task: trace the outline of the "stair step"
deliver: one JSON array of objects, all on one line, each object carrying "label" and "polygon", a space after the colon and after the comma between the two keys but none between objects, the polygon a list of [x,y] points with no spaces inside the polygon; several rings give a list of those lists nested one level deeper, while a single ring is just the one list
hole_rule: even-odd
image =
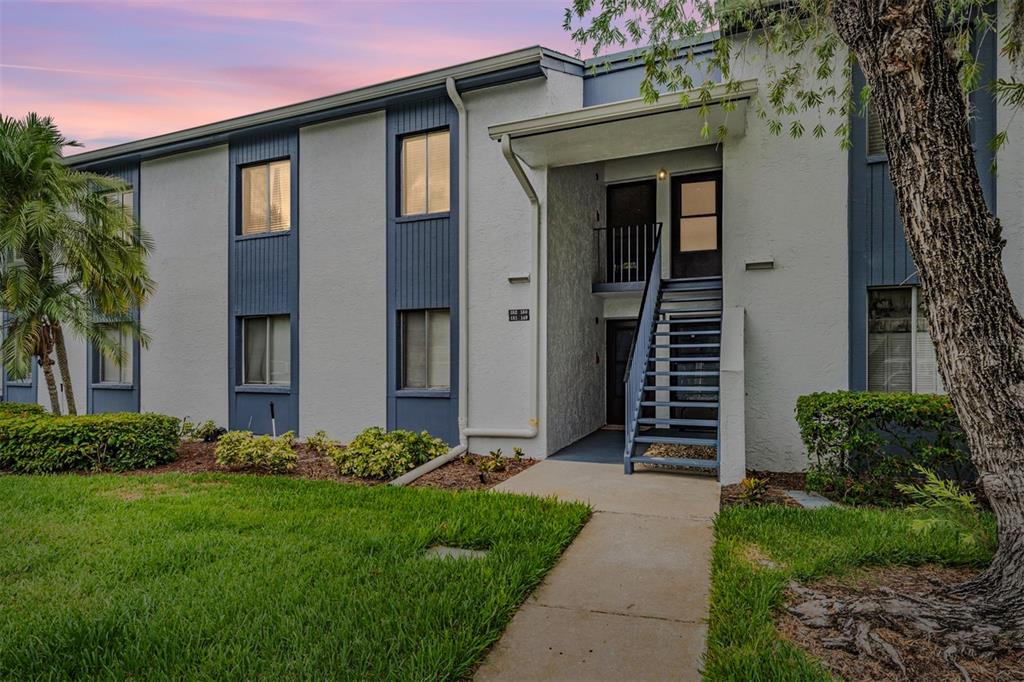
[{"label": "stair step", "polygon": [[629,458],[632,463],[654,464],[659,465],[680,467],[699,468],[714,470],[718,470],[719,466],[717,460],[707,460],[676,458],[639,456]]},{"label": "stair step", "polygon": [[671,436],[651,436],[639,435],[634,438],[634,443],[645,443],[652,444],[656,443],[682,445],[717,447],[717,440],[713,438],[704,438]]},{"label": "stair step", "polygon": [[718,409],[719,405],[717,402],[699,401],[673,401],[641,401],[640,404],[643,407],[657,407],[680,408],[695,408]]},{"label": "stair step", "polygon": [[718,419],[697,419],[675,418],[656,418],[642,418],[638,419],[638,424],[650,425],[687,426],[692,427],[718,427]]},{"label": "stair step", "polygon": [[659,302],[658,311],[675,312],[686,312],[686,309],[668,308],[663,304],[673,304],[692,303],[721,301],[722,299],[721,295],[716,296],[701,296],[677,300],[663,301]]},{"label": "stair step", "polygon": [[715,377],[719,376],[719,371],[694,370],[664,371],[650,370],[645,373],[649,376],[665,376],[688,377]]},{"label": "stair step", "polygon": [[[714,317],[702,318],[683,318],[678,320],[678,322],[689,324],[698,324],[715,323],[720,322],[721,318],[719,315]],[[657,332],[660,334],[682,334],[687,332]]]},{"label": "stair step", "polygon": [[[649,357],[648,362],[671,362],[676,363],[719,362],[720,360],[719,356],[703,355],[682,355],[684,356],[661,357]],[[654,348],[664,348],[669,346],[663,346],[659,345]]]},{"label": "stair step", "polygon": [[715,275],[713,276],[687,277],[677,278],[665,278],[662,280],[663,284],[669,284],[702,281],[722,281],[722,275]]},{"label": "stair step", "polygon": [[719,386],[667,386],[645,385],[643,390],[691,393],[719,393]]},{"label": "stair step", "polygon": [[717,329],[709,329],[707,330],[698,330],[678,331],[673,334],[683,336],[704,336],[717,335],[721,334],[721,330]]},{"label": "stair step", "polygon": [[692,281],[674,282],[662,285],[662,291],[675,292],[710,290],[721,289],[721,281]]},{"label": "stair step", "polygon": [[680,317],[678,315],[688,314],[719,313],[723,312],[721,308],[713,308],[709,309],[690,309],[686,310],[672,311],[672,314],[678,316],[673,318],[654,319],[654,324],[686,324],[692,322],[692,318]]},{"label": "stair step", "polygon": [[[692,347],[692,344],[652,344],[649,348],[656,349],[667,349],[690,348]],[[654,359],[663,361],[670,360],[677,360],[673,357],[665,357],[663,358],[654,358]]]},{"label": "stair step", "polygon": [[[700,348],[719,348],[721,344],[717,343],[686,343],[682,344],[670,344],[675,348],[695,349]],[[667,358],[656,358],[659,359],[669,359]]]}]

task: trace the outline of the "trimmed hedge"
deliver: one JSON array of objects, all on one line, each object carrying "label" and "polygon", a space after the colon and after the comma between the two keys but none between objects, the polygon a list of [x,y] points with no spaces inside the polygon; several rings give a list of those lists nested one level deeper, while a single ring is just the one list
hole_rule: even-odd
[{"label": "trimmed hedge", "polygon": [[123,471],[155,466],[176,459],[179,436],[179,421],[175,418],[157,414],[114,413],[106,414],[55,417],[44,414],[14,415],[0,415],[0,468],[22,473],[48,473],[72,471]]},{"label": "trimmed hedge", "polygon": [[802,396],[797,400],[796,417],[811,464],[807,474],[807,487],[851,503],[895,504],[905,500],[895,485],[915,480],[920,477],[913,467],[918,465],[961,484],[974,483],[976,472],[971,462],[964,434],[948,397],[942,395],[837,391]]},{"label": "trimmed hedge", "polygon": [[36,403],[0,402],[0,418],[12,416],[44,415],[48,414],[42,406]]},{"label": "trimmed hedge", "polygon": [[219,465],[229,468],[247,468],[276,473],[282,473],[293,470],[297,464],[297,455],[294,449],[294,433],[289,431],[276,438],[269,435],[255,435],[249,431],[228,431],[219,437],[215,451],[216,460]]}]

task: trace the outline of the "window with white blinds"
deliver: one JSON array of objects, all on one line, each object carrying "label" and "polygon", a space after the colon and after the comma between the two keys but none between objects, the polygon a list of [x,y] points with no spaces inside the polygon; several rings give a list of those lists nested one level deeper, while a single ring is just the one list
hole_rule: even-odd
[{"label": "window with white blinds", "polygon": [[404,311],[401,313],[402,345],[402,388],[417,389],[446,389],[450,387],[450,312],[446,309]]},{"label": "window with white blinds", "polygon": [[99,352],[98,382],[110,384],[132,384],[132,340],[130,335],[120,327],[109,325],[103,329],[103,333],[114,346],[119,349],[117,353]]},{"label": "window with white blinds", "polygon": [[401,216],[446,212],[450,210],[450,163],[449,130],[442,130],[433,132],[403,137],[401,147]]},{"label": "window with white blinds", "polygon": [[110,192],[104,195],[107,202],[119,207],[124,214],[130,218],[134,218],[134,192],[131,190],[121,192]]},{"label": "window with white blinds", "polygon": [[877,115],[869,103],[866,111],[867,143],[867,154],[869,157],[876,156],[885,156],[887,153],[880,123]]},{"label": "window with white blinds", "polygon": [[945,390],[938,373],[935,353],[918,287],[869,289],[868,332],[868,391],[894,392],[941,393]]},{"label": "window with white blinds", "polygon": [[276,232],[290,231],[291,197],[291,179],[290,160],[282,160],[242,167],[242,235]]}]

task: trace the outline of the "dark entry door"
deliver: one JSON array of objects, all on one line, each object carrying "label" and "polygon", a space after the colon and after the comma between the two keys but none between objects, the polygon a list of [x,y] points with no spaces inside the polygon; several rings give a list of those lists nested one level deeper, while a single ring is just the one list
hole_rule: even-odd
[{"label": "dark entry door", "polygon": [[713,276],[722,274],[721,238],[722,234],[721,207],[721,172],[674,177],[672,181],[672,278]]},{"label": "dark entry door", "polygon": [[629,358],[629,353],[633,336],[636,326],[636,320],[608,320],[607,325],[607,387],[606,391],[607,399],[607,408],[606,423],[611,424],[624,424],[626,406],[624,377]]},{"label": "dark entry door", "polygon": [[606,191],[606,254],[607,278],[609,282],[642,282],[646,276],[649,259],[654,247],[654,226],[656,222],[657,186],[655,179],[608,185]]}]

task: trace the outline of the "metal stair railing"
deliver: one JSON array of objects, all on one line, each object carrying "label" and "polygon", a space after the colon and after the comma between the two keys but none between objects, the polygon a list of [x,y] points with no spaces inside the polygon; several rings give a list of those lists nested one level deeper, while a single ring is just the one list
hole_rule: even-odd
[{"label": "metal stair railing", "polygon": [[646,368],[655,326],[654,322],[661,293],[662,225],[657,223],[654,238],[654,249],[648,268],[637,326],[632,339],[626,373],[624,378],[626,399],[624,467],[626,474],[633,474],[632,457],[639,426],[644,385],[646,380]]}]

